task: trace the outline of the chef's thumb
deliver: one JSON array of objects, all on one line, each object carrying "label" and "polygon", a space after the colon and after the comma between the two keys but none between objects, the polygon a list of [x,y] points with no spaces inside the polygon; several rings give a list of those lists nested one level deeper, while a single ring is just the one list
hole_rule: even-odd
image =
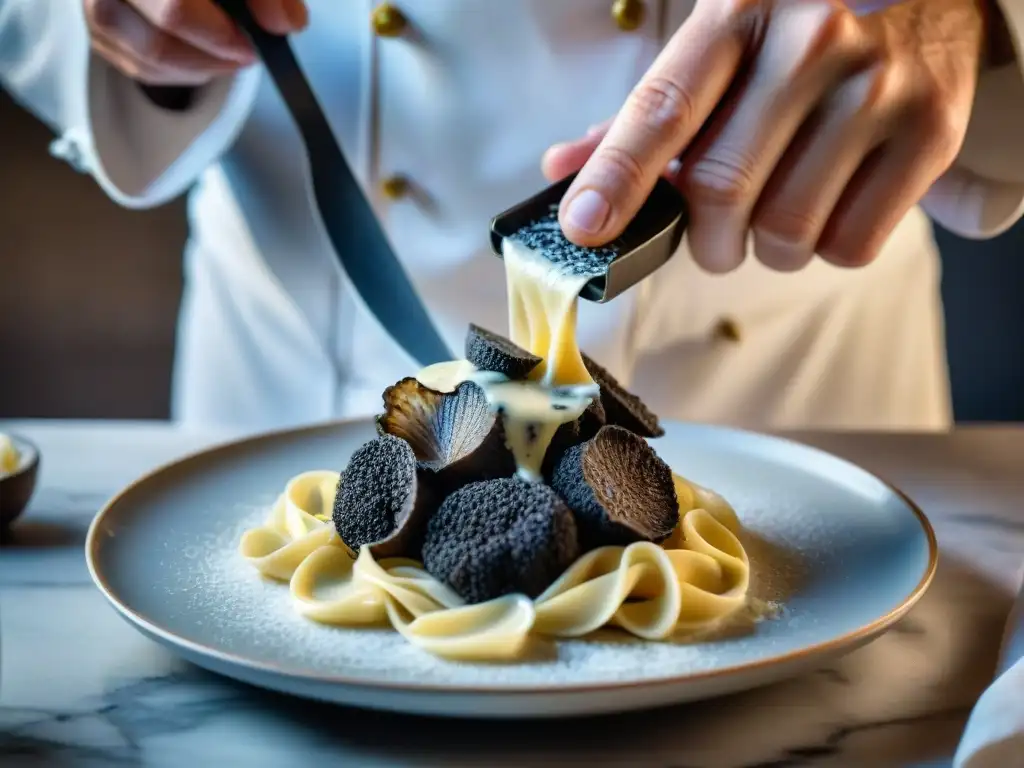
[{"label": "chef's thumb", "polygon": [[576,178],[563,198],[560,208],[560,223],[567,237],[579,245],[593,247],[604,245],[618,237],[649,195],[668,160],[662,146],[654,147],[633,120],[625,119],[620,115],[583,164]]}]

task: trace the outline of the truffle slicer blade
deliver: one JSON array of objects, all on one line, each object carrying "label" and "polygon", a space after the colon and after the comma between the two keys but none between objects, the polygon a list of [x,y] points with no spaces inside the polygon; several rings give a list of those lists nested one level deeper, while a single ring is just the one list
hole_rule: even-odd
[{"label": "truffle slicer blade", "polygon": [[[598,303],[605,303],[621,294],[650,275],[670,259],[677,250],[689,221],[687,204],[681,193],[666,179],[659,177],[654,189],[637,214],[619,238],[609,244],[619,251],[604,273],[588,281],[580,293],[581,298]],[[552,207],[558,205],[575,177],[574,174],[548,187],[532,197],[495,216],[490,223],[490,235],[492,250],[500,259],[503,239],[512,235],[521,228],[548,214]]]}]

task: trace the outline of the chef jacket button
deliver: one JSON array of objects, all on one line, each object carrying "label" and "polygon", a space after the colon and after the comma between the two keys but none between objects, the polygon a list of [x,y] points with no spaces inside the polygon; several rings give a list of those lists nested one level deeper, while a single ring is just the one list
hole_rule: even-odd
[{"label": "chef jacket button", "polygon": [[721,319],[716,325],[714,331],[715,338],[726,341],[733,342],[740,342],[742,337],[740,326],[734,319],[726,317]]},{"label": "chef jacket button", "polygon": [[401,11],[390,3],[383,3],[374,9],[371,16],[372,23],[375,33],[381,37],[400,37],[407,27],[407,19]]},{"label": "chef jacket button", "polygon": [[644,0],[614,0],[611,10],[612,17],[620,29],[627,32],[636,30],[644,23],[646,8]]},{"label": "chef jacket button", "polygon": [[394,175],[385,179],[381,183],[380,188],[383,195],[388,199],[393,201],[401,199],[409,193],[410,189],[410,185],[409,181],[405,176],[399,175]]}]

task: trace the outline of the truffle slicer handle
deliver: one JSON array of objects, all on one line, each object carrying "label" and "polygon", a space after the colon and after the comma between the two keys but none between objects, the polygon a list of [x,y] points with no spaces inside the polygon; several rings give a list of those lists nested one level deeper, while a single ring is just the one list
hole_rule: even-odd
[{"label": "truffle slicer handle", "polygon": [[[598,303],[604,303],[623,293],[650,275],[670,259],[677,250],[689,221],[687,203],[676,187],[664,178],[659,178],[653,190],[635,217],[627,226],[623,234],[609,245],[619,251],[608,267],[605,273],[587,282],[579,294],[582,298]],[[546,188],[534,196],[494,217],[490,223],[491,248],[498,257],[502,255],[502,240],[513,235],[521,228],[546,215],[553,206],[557,206],[575,178],[574,174]]]}]

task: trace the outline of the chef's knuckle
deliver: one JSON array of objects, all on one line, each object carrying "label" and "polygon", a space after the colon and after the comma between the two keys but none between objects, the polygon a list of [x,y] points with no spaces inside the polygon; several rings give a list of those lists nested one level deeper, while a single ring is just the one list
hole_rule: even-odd
[{"label": "chef's knuckle", "polygon": [[119,11],[120,0],[84,0],[84,11],[88,26],[95,31],[109,31],[115,27],[120,16]]},{"label": "chef's knuckle", "polygon": [[756,216],[752,229],[755,234],[765,236],[783,245],[798,249],[813,243],[818,227],[818,222],[813,215],[793,207],[778,205],[769,205]]},{"label": "chef's knuckle", "polygon": [[655,76],[644,79],[632,92],[630,99],[630,111],[632,119],[657,136],[672,136],[681,128],[691,123],[695,114],[695,108],[692,95],[681,85],[669,77]]},{"label": "chef's knuckle", "polygon": [[844,6],[829,3],[822,7],[817,23],[813,29],[807,50],[817,59],[827,56],[849,58],[860,48],[860,26],[854,13]]},{"label": "chef's knuckle", "polygon": [[155,25],[165,31],[173,33],[184,31],[189,27],[191,5],[189,0],[164,0],[155,15]]},{"label": "chef's knuckle", "polygon": [[952,162],[960,151],[966,127],[964,116],[959,109],[952,105],[944,94],[937,93],[938,89],[929,89],[918,100],[917,108],[918,114],[918,123],[921,127],[921,146],[943,165],[947,165]]},{"label": "chef's knuckle", "polygon": [[720,149],[712,153],[708,153],[694,162],[687,176],[686,185],[689,196],[697,203],[716,206],[735,207],[745,206],[752,200],[754,188],[754,164],[751,158],[741,152]]},{"label": "chef's knuckle", "polygon": [[595,154],[599,162],[611,170],[616,182],[631,190],[642,188],[647,176],[643,163],[630,149],[612,144],[598,148]]}]

